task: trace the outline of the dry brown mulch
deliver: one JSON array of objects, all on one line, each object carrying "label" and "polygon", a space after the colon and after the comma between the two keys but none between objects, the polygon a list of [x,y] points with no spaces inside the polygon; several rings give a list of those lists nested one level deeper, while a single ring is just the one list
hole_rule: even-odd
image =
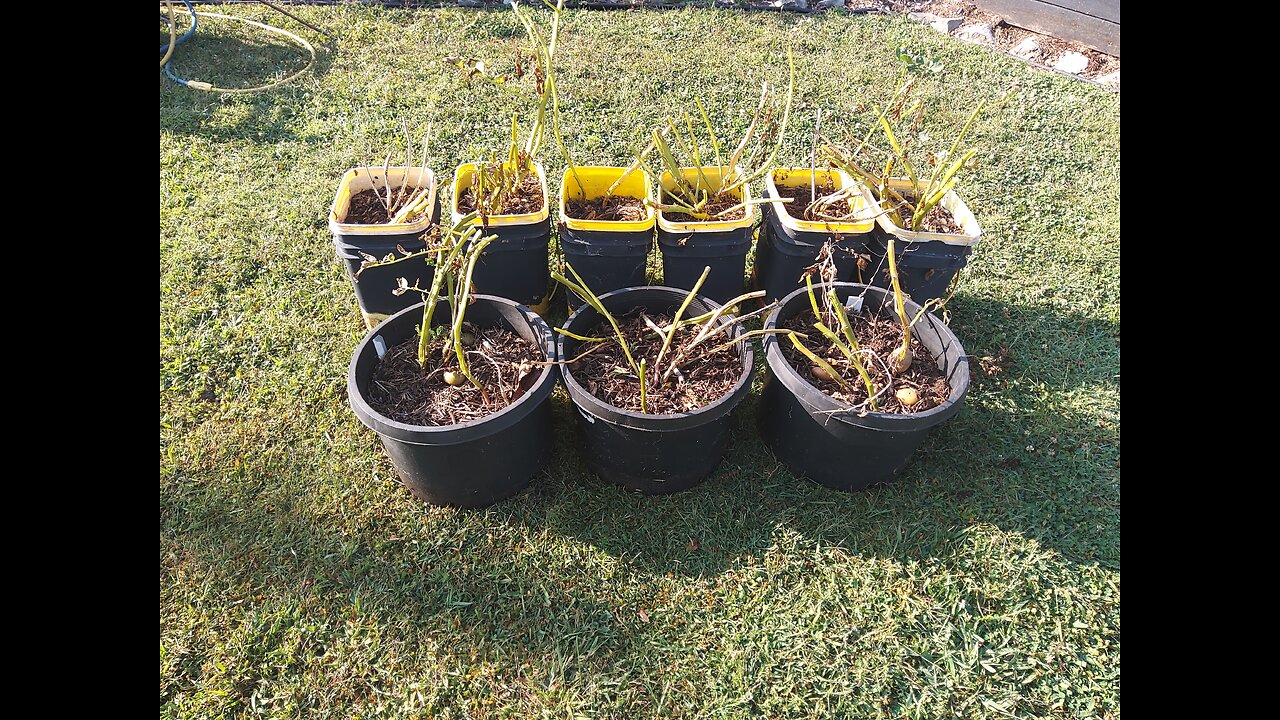
[{"label": "dry brown mulch", "polygon": [[[794,218],[809,221],[820,222],[827,221],[827,218],[817,216],[807,211],[810,204],[810,189],[808,185],[799,187],[778,188],[779,194],[784,197],[789,196],[793,198],[792,202],[784,204],[789,214]],[[826,207],[826,211],[830,214],[837,216],[844,216],[850,213],[851,209],[847,198],[843,198]],[[835,193],[836,189],[833,183],[828,182],[817,184],[815,196],[820,197]]]},{"label": "dry brown mulch", "polygon": [[[530,174],[525,177],[517,187],[513,193],[507,195],[497,214],[508,215],[534,213],[543,209],[543,195],[541,182],[536,174]],[[473,188],[469,187],[464,189],[458,200],[458,206],[460,211],[465,214],[476,209],[476,201]]]},{"label": "dry brown mulch", "polygon": [[[871,351],[885,362],[869,361],[865,353],[859,356],[877,391],[887,382],[892,385],[877,398],[877,412],[895,414],[909,414],[931,409],[945,402],[949,396],[951,388],[932,355],[913,333],[911,342],[912,364],[906,372],[896,377],[887,373],[889,354],[902,343],[902,328],[897,316],[883,317],[864,312],[850,315],[850,324],[861,348]],[[824,393],[852,407],[858,406],[867,400],[865,385],[859,374],[835,346],[814,327],[816,321],[811,310],[806,309],[798,316],[779,325],[808,336],[808,340],[800,340],[806,347],[835,368],[852,390],[847,392],[835,382],[819,378],[814,372],[816,365],[795,348],[786,336],[778,336],[779,345],[784,355],[799,375]],[[907,408],[894,396],[903,387],[914,388],[919,394],[919,402]],[[832,330],[842,336],[839,328],[832,326]]]},{"label": "dry brown mulch", "polygon": [[647,213],[642,199],[625,196],[615,195],[586,200],[574,198],[566,200],[565,206],[568,216],[578,220],[595,221],[622,221],[631,222],[644,220]]},{"label": "dry brown mulch", "polygon": [[389,349],[375,369],[369,390],[369,404],[377,412],[396,421],[423,426],[445,426],[482,418],[511,405],[530,389],[539,376],[540,366],[533,363],[547,360],[539,347],[508,330],[497,328],[480,328],[464,322],[464,342],[469,370],[484,390],[478,389],[468,381],[454,387],[443,380],[446,371],[457,372],[457,359],[452,353],[442,360],[443,340],[434,341],[428,351],[426,369],[419,367],[417,356],[419,339],[416,334],[404,342]]},{"label": "dry brown mulch", "polygon": [[420,190],[412,185],[406,185],[404,194],[399,193],[399,186],[392,186],[392,202],[390,212],[384,203],[385,195],[380,195],[378,190],[368,189],[352,195],[346,217],[342,222],[350,224],[385,224],[391,221],[395,214]]},{"label": "dry brown mulch", "polygon": [[1043,54],[1031,62],[1044,67],[1051,67],[1065,53],[1071,51],[1081,53],[1089,59],[1089,65],[1079,76],[1093,79],[1120,69],[1120,58],[1106,54],[1079,42],[1053,37],[1007,23],[1001,15],[985,11],[967,0],[931,0],[926,2],[893,3],[893,11],[903,14],[915,11],[930,12],[943,17],[962,17],[965,25],[975,23],[985,23],[991,25],[995,42],[994,49],[1006,52],[1011,50],[1028,37],[1034,37]]},{"label": "dry brown mulch", "polygon": [[[954,219],[950,211],[939,204],[933,207],[925,217],[919,232],[925,232],[951,234],[964,234],[964,230]],[[911,217],[909,208],[900,207],[897,212],[902,221],[901,228],[910,230],[909,226]],[[903,195],[909,201],[914,201],[910,195]]]},{"label": "dry brown mulch", "polygon": [[[741,199],[737,198],[733,198],[726,200],[717,200],[709,202],[702,211],[712,216],[742,203]],[[685,223],[692,222],[708,222],[684,213],[665,212],[665,216],[668,221]],[[733,213],[713,219],[718,222],[740,220],[746,217],[746,208],[741,208]]]},{"label": "dry brown mulch", "polygon": [[950,212],[938,204],[925,216],[921,227],[922,232],[953,234],[963,234],[964,230],[953,218]]},{"label": "dry brown mulch", "polygon": [[[657,368],[649,368],[646,374],[652,384],[646,388],[647,412],[651,414],[673,414],[689,412],[714,402],[731,391],[743,372],[743,362],[733,345],[710,354],[699,351],[713,348],[731,339],[727,330],[694,351],[694,357],[681,362],[679,366],[682,381],[674,375],[668,383],[659,386]],[[581,335],[589,337],[609,337],[599,348],[568,366],[576,380],[598,399],[615,407],[636,412],[641,412],[639,379],[632,371],[610,324],[604,320]],[[643,357],[649,362],[655,362],[662,345],[661,339],[641,318],[642,309],[636,308],[624,315],[616,316],[637,365]],[[692,339],[699,332],[699,327],[689,326],[678,331],[666,356],[672,358],[682,343]],[[646,314],[659,328],[671,323],[671,314]],[[580,355],[590,350],[592,343],[582,343],[576,351]]]}]

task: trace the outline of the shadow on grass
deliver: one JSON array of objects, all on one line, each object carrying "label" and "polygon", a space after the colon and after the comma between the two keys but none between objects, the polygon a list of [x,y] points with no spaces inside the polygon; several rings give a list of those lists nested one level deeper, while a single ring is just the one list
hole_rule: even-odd
[{"label": "shadow on grass", "polygon": [[[315,66],[295,80],[277,88],[251,94],[226,94],[204,91],[179,85],[160,72],[160,130],[179,134],[205,137],[214,140],[251,140],[262,142],[305,139],[298,136],[295,113],[316,79],[330,71],[336,52],[334,44],[303,29],[299,34],[307,38],[316,51]],[[179,46],[171,62],[174,73],[185,80],[206,82],[227,89],[247,88],[264,85],[289,75],[306,65],[306,49],[278,36],[248,37],[220,35],[199,31],[191,39]],[[221,117],[216,125],[208,122],[213,111],[233,102],[238,110],[231,122]],[[168,41],[167,33],[161,39],[162,44]]]},{"label": "shadow on grass", "polygon": [[558,440],[549,475],[509,506],[512,519],[533,528],[548,527],[658,574],[713,575],[746,556],[762,557],[776,543],[778,532],[794,532],[817,544],[841,546],[850,553],[916,560],[949,552],[948,547],[973,523],[989,523],[1034,539],[1073,561],[1119,568],[1119,421],[1093,405],[1113,385],[1119,407],[1119,325],[1076,314],[1061,314],[1046,306],[1016,306],[983,298],[965,298],[952,323],[974,361],[973,386],[959,415],[934,431],[896,482],[854,493],[836,492],[794,475],[765,447],[756,429],[760,388],[766,363],[758,348],[755,390],[733,415],[731,444],[722,463],[703,484],[676,496],[640,497],[596,478],[583,463],[573,406],[558,390],[555,417]]},{"label": "shadow on grass", "polygon": [[[415,633],[449,639],[443,653],[464,658],[510,656],[521,662],[532,659],[584,662],[603,648],[626,647],[624,633],[611,608],[549,568],[514,561],[510,553],[494,550],[499,541],[484,534],[465,531],[443,537],[430,535],[419,504],[398,488],[385,488],[379,508],[361,508],[361,517],[315,515],[305,487],[293,486],[282,492],[277,478],[247,474],[229,482],[173,483],[161,496],[161,586],[187,591],[206,584],[215,588],[219,602],[246,602],[247,613],[269,614],[279,608],[308,608],[313,619],[332,618],[338,625],[372,623],[388,628],[413,627]],[[194,661],[179,667],[168,685],[173,692],[198,681],[205,670]],[[282,640],[269,635],[249,644],[254,655],[269,656]],[[247,676],[237,685],[246,703],[258,680]],[[385,519],[393,517],[407,522],[393,528]]]},{"label": "shadow on grass", "polygon": [[[685,493],[660,497],[638,496],[594,478],[582,460],[575,429],[575,410],[561,388],[553,397],[557,441],[550,467],[525,493],[483,512],[424,508],[401,487],[358,480],[340,487],[336,498],[316,504],[305,477],[327,471],[306,453],[278,447],[275,459],[245,455],[242,469],[230,473],[225,458],[208,466],[213,474],[203,479],[161,481],[161,588],[181,584],[173,575],[204,571],[221,592],[253,594],[268,590],[275,600],[342,608],[356,606],[387,620],[462,641],[451,652],[505,653],[551,662],[570,657],[595,663],[644,641],[629,630],[635,613],[621,606],[629,576],[714,578],[771,555],[836,549],[862,558],[918,562],[964,553],[970,527],[982,523],[1035,540],[1072,563],[1119,568],[1119,426],[1105,426],[1095,408],[1064,404],[1062,391],[1080,387],[1067,375],[1039,396],[1024,390],[1038,378],[1022,364],[976,380],[965,408],[952,421],[935,430],[897,482],[856,493],[840,493],[795,476],[764,448],[757,433],[758,393],[751,394],[733,416],[731,444],[723,462],[704,483]],[[1008,308],[998,303],[968,300],[964,324],[988,330],[977,342],[993,342],[1006,310],[1015,317],[1038,317],[1042,308]],[[1013,345],[1081,327],[1109,339],[1112,325],[1085,318],[1054,318]],[[344,452],[384,476],[391,467],[371,433],[359,431],[365,442]],[[1119,373],[1100,345],[1094,348],[1098,379]],[[279,478],[281,471],[302,479],[295,483]],[[198,678],[198,666],[182,671]]]}]

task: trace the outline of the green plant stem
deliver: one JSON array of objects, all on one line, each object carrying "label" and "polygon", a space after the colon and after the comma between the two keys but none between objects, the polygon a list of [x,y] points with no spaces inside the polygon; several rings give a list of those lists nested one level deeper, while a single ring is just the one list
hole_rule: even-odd
[{"label": "green plant stem", "polygon": [[651,177],[653,174],[643,160],[648,154],[654,150],[656,146],[654,140],[650,139],[643,149],[636,154],[634,162],[629,166],[625,170],[613,184],[607,190],[605,196],[610,198],[624,180],[637,170],[643,168]]},{"label": "green plant stem", "polygon": [[828,291],[827,297],[833,312],[836,316],[844,336],[850,347],[855,351],[861,348],[852,329],[851,323],[846,313],[843,305],[840,301],[834,288]]},{"label": "green plant stem", "polygon": [[817,366],[823,369],[834,382],[847,392],[852,391],[852,388],[847,384],[830,364],[812,352],[799,341],[796,333],[792,332],[788,335],[794,346],[812,362]]},{"label": "green plant stem", "polygon": [[560,113],[558,105],[558,93],[555,88],[554,76],[549,76],[546,81],[550,85],[553,104],[553,131],[557,146],[578,188],[583,200],[587,200],[585,187],[578,174],[577,169],[563,140],[560,128]]},{"label": "green plant stem", "polygon": [[791,111],[795,87],[795,68],[792,48],[788,47],[789,82],[787,95],[784,107],[783,117],[779,127],[778,134],[772,150],[766,160],[757,166],[757,169],[744,178],[737,179],[733,185],[728,185],[722,180],[722,191],[727,188],[731,189],[739,184],[744,185],[754,181],[765,174],[774,161],[783,143]]},{"label": "green plant stem", "polygon": [[724,313],[741,302],[762,297],[767,293],[764,291],[756,291],[738,296],[713,311],[690,319],[682,319],[678,322],[674,321],[665,328],[655,328],[660,334],[667,333],[673,336],[677,328],[688,325],[701,325],[700,330],[690,342],[679,348],[665,370],[661,373],[660,381],[665,383],[686,356],[704,342],[722,332],[750,318],[763,313],[767,309],[775,307],[775,303],[742,316],[735,318],[732,322],[722,323],[717,322]]},{"label": "green plant stem", "polygon": [[906,371],[910,367],[911,361],[910,343],[911,339],[911,324],[906,315],[904,298],[900,283],[896,260],[896,238],[890,235],[887,242],[887,254],[891,280],[894,294],[895,308],[903,329],[903,345],[890,356],[895,374],[899,374]]},{"label": "green plant stem", "polygon": [[756,111],[747,129],[746,133],[730,157],[727,169],[725,171],[725,176],[736,172],[736,168],[743,153],[746,149],[755,133],[755,129],[766,106],[768,98],[768,83],[764,82],[762,86],[761,97]]},{"label": "green plant stem", "polygon": [[[665,191],[674,198],[695,207],[699,204],[697,188],[688,182],[681,171],[681,165],[675,157],[667,143],[664,135],[655,130],[652,134],[655,147],[659,153],[663,166],[672,179],[672,187]],[[678,133],[675,133],[678,141],[680,139]],[[675,126],[671,125],[670,129]]]},{"label": "green plant stem", "polygon": [[641,412],[647,414],[647,399],[646,368],[646,359],[642,358],[640,362],[639,369],[640,398]]},{"label": "green plant stem", "polygon": [[806,275],[805,280],[808,298],[816,320],[822,323],[825,319],[820,310],[817,301],[812,280],[810,275]]},{"label": "green plant stem", "polygon": [[[685,146],[686,151],[691,153],[698,176],[704,187],[710,188],[711,184],[710,180],[705,174],[703,170],[703,164],[693,125],[689,114],[685,111],[684,116],[685,122],[690,138],[689,144]],[[720,176],[723,177],[723,171]]]},{"label": "green plant stem", "polygon": [[594,309],[609,322],[633,372],[639,375],[639,366],[634,360],[625,337],[613,315],[605,308],[598,298],[586,285],[570,264],[566,263],[566,267],[578,282],[569,281],[562,273],[552,272],[552,278],[580,296]]},{"label": "green plant stem", "polygon": [[487,246],[495,238],[489,235],[467,250],[468,260],[464,277],[457,296],[454,300],[452,338],[460,372],[485,396],[485,403],[489,402],[484,389],[470,372],[465,358],[466,352],[461,339],[462,328],[470,295],[473,273],[477,260]]},{"label": "green plant stem", "polygon": [[725,348],[752,338],[772,334],[790,334],[794,332],[788,329],[775,328],[773,329],[760,329],[747,332],[740,336],[727,341],[712,348],[706,355],[713,355],[721,350]]},{"label": "green plant stem", "polygon": [[710,266],[706,266],[702,274],[686,295],[673,318],[672,323],[672,330],[664,336],[664,341],[656,360],[655,367],[662,368],[662,362],[679,327],[681,317],[709,275],[711,270]]},{"label": "green plant stem", "polygon": [[695,102],[709,134],[712,145],[714,149],[717,166],[723,173],[728,171],[723,165],[720,146],[719,142],[704,107],[699,99],[695,97]]},{"label": "green plant stem", "polygon": [[553,328],[556,332],[583,342],[601,342],[606,340],[609,338],[597,337],[591,337],[579,335],[561,327]]},{"label": "green plant stem", "polygon": [[[888,140],[893,151],[893,156],[906,172],[911,183],[915,196],[918,200],[921,195],[920,191],[919,180],[903,149],[898,141],[886,116],[879,108],[873,104],[873,110],[877,115],[877,119]],[[886,180],[890,172],[887,168],[884,176]]]},{"label": "green plant stem", "polygon": [[432,335],[431,324],[441,291],[441,286],[448,280],[448,291],[451,298],[453,294],[453,273],[451,268],[461,250],[465,247],[467,240],[473,233],[469,231],[458,240],[451,229],[449,237],[455,237],[453,246],[443,245],[437,252],[436,271],[424,305],[424,314],[420,332],[418,352],[418,362],[421,369],[425,369],[428,349]]},{"label": "green plant stem", "polygon": [[864,383],[870,407],[873,411],[877,409],[874,387],[871,377],[863,365],[857,358],[855,352],[849,347],[845,345],[835,333],[823,323],[819,322],[814,325],[841,353],[859,374]]}]

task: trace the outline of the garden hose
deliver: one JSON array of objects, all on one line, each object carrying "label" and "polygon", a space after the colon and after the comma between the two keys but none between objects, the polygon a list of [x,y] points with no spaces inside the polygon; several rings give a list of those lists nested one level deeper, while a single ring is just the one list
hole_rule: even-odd
[{"label": "garden hose", "polygon": [[[296,79],[314,67],[317,57],[314,47],[304,38],[282,29],[242,17],[215,13],[195,12],[189,0],[181,0],[186,7],[182,11],[192,16],[192,26],[185,34],[160,49],[170,59],[162,65],[165,75],[178,84],[195,89],[224,94],[248,94],[266,91],[283,85]],[[283,78],[262,86],[247,88],[222,88],[206,82],[181,78],[173,71],[171,58],[174,47],[184,41],[194,33],[199,17],[233,20],[247,24],[287,38],[304,48],[309,54],[308,62],[303,68]],[[170,20],[171,38],[176,32],[176,25]]]},{"label": "garden hose", "polygon": [[173,0],[165,0],[168,7],[168,18],[170,37],[170,43],[160,46],[160,52],[164,54],[159,64],[162,68],[169,63],[177,45],[187,41],[194,33],[198,24],[194,12],[194,8],[189,0],[180,0],[186,5],[186,9],[192,13],[192,24],[182,36],[177,36],[176,16],[174,15]]},{"label": "garden hose", "polygon": [[162,46],[163,55],[160,60],[160,67],[163,68],[168,62],[172,55],[173,48],[176,44],[176,20],[172,4],[172,0],[166,0],[169,15],[168,19],[169,25],[170,41],[167,46]]}]

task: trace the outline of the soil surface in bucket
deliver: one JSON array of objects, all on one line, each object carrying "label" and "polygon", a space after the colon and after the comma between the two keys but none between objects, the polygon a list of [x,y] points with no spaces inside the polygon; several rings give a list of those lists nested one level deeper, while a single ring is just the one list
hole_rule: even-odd
[{"label": "soil surface in bucket", "polygon": [[420,190],[411,184],[406,186],[403,194],[397,185],[391,188],[392,200],[389,211],[386,203],[385,189],[381,190],[382,194],[377,189],[368,189],[352,195],[344,223],[353,224],[367,224],[372,225],[388,223],[405,204],[414,198]]},{"label": "soil surface in bucket", "polygon": [[[845,222],[852,211],[848,199],[843,197],[833,201],[820,203],[814,208],[815,212],[809,212],[811,192],[809,185],[795,187],[777,187],[780,197],[791,197],[794,201],[784,204],[791,217],[800,220],[818,222]],[[824,196],[834,194],[837,190],[832,182],[817,184],[816,195],[819,201]]]},{"label": "soil surface in bucket", "polygon": [[614,196],[594,198],[587,200],[575,198],[566,200],[566,214],[574,219],[590,221],[623,221],[630,222],[643,221],[647,213],[642,200],[638,198],[615,195]]},{"label": "soil surface in bucket", "polygon": [[[964,234],[964,230],[953,218],[951,212],[940,204],[934,206],[925,217],[919,231],[924,232],[948,234]],[[910,210],[904,207],[899,212],[902,222],[899,226],[910,231],[909,225],[911,220]],[[907,200],[914,201],[913,196],[903,195]]]},{"label": "soil surface in bucket", "polygon": [[[717,214],[741,204],[741,199],[734,197],[729,197],[724,199],[714,199],[703,208],[703,212],[711,216],[710,220],[717,221],[730,221],[743,219],[746,215],[746,209],[742,208],[717,218]],[[667,221],[684,223],[693,222],[704,222],[709,220],[682,213],[676,212],[664,212]],[[669,203],[673,200],[664,191],[663,196],[663,203]]]},{"label": "soil surface in bucket", "polygon": [[[393,420],[409,424],[427,426],[445,426],[483,418],[512,404],[534,385],[542,368],[534,363],[545,361],[545,354],[532,343],[505,329],[476,327],[464,322],[463,342],[469,371],[483,389],[477,388],[458,371],[457,359],[451,350],[442,362],[443,340],[433,341],[428,349],[426,370],[418,365],[418,335],[390,349],[375,368],[368,392],[370,406],[379,413]],[[452,379],[459,384],[450,384],[446,379]]]},{"label": "soil surface in bucket", "polygon": [[[898,414],[921,412],[938,406],[948,399],[951,388],[933,356],[914,334],[911,341],[912,363],[906,372],[894,377],[888,371],[890,354],[901,345],[903,334],[897,316],[885,317],[861,313],[849,313],[850,326],[863,352],[857,356],[872,379],[877,396],[876,412]],[[852,407],[857,407],[867,400],[866,387],[860,375],[840,351],[815,326],[816,322],[812,310],[806,308],[799,316],[783,322],[779,326],[808,336],[808,340],[800,339],[805,347],[835,368],[846,387],[828,378],[825,371],[800,352],[785,335],[778,335],[779,346],[784,356],[799,375],[824,393]],[[902,390],[915,391],[916,401],[908,406],[897,394]],[[824,323],[842,337],[837,320],[833,323]]]},{"label": "soil surface in bucket", "polygon": [[[693,340],[699,331],[699,326],[686,326],[678,330],[662,362],[662,368],[648,367],[646,374],[646,411],[651,414],[670,414],[688,412],[718,400],[734,387],[743,371],[743,363],[733,344],[707,353],[729,341],[732,329],[716,334],[682,359],[678,350]],[[603,321],[583,334],[588,337],[609,338],[601,343],[582,343],[577,350],[579,358],[569,366],[576,380],[598,399],[615,407],[636,412],[641,412],[640,385],[609,322]],[[663,341],[644,321],[645,316],[661,329],[670,324],[672,316],[668,314],[647,314],[638,309],[616,317],[636,364],[644,357],[650,364],[657,360]],[[672,359],[676,359],[679,374],[672,373],[665,383],[660,380]]]},{"label": "soil surface in bucket", "polygon": [[[506,196],[496,214],[504,215],[525,214],[539,212],[543,207],[543,195],[541,182],[536,174],[531,173],[524,177],[514,191]],[[465,214],[476,209],[476,201],[474,188],[468,187],[463,190],[458,202],[458,209]]]},{"label": "soil surface in bucket", "polygon": [[940,205],[936,205],[925,217],[921,229],[926,232],[950,234],[964,234],[964,230],[953,218],[950,212]]}]

